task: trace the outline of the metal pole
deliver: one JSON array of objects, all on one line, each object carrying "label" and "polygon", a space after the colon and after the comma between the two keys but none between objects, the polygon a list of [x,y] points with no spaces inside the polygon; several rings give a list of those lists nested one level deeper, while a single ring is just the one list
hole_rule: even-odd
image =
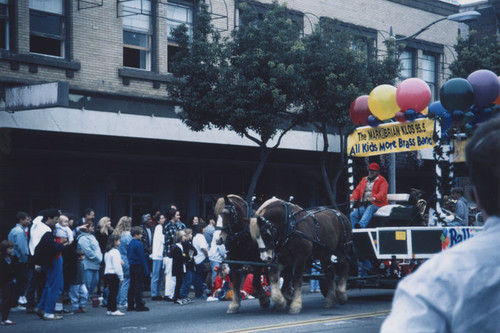
[{"label": "metal pole", "polygon": [[396,193],[396,153],[392,153],[390,154],[389,171],[389,193],[394,194]]}]

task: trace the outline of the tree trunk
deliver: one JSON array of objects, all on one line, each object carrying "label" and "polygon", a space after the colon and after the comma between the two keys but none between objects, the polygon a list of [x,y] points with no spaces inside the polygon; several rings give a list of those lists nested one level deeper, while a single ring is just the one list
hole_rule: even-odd
[{"label": "tree trunk", "polygon": [[320,162],[321,174],[326,193],[329,201],[331,205],[335,205],[335,195],[330,184],[326,164],[328,156],[328,152],[329,144],[328,140],[326,124],[323,123],[320,128],[322,134],[323,140],[323,150],[321,155]]},{"label": "tree trunk", "polygon": [[256,169],[255,170],[252,177],[247,194],[246,200],[251,206],[252,198],[254,195],[258,181],[263,170],[265,164],[270,154],[275,148],[268,148],[265,143],[261,143],[260,146],[260,159]]},{"label": "tree trunk", "polygon": [[327,134],[326,124],[322,124],[320,129],[322,133],[324,146],[320,161],[322,178],[327,195],[331,206],[337,206],[337,185],[341,175],[342,175],[345,158],[346,147],[345,146],[345,138],[343,133],[342,128],[338,128],[338,132],[340,137],[340,161],[337,166],[333,177],[331,181],[329,179],[326,164],[328,156],[328,150],[329,146]]},{"label": "tree trunk", "polygon": [[345,161],[346,147],[345,145],[346,143],[342,128],[338,127],[338,131],[340,138],[340,160],[336,170],[333,179],[332,177],[331,185],[333,196],[333,201],[332,205],[336,205],[337,203],[337,197],[336,199],[337,191],[337,185],[341,175],[342,175],[343,170]]}]

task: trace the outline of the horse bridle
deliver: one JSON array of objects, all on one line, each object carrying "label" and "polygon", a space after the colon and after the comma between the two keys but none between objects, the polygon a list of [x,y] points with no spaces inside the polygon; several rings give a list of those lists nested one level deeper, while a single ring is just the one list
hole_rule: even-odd
[{"label": "horse bridle", "polygon": [[[263,225],[259,227],[259,234],[268,234],[271,239],[270,243],[264,247],[259,247],[259,252],[262,253],[267,251],[271,249],[274,251],[274,256],[271,260],[276,261],[278,252],[280,247],[286,242],[289,236],[289,230],[285,231],[287,232],[281,235],[285,237],[278,237],[278,229],[275,224],[274,224],[266,218],[262,216],[258,216],[257,219],[262,221]],[[288,203],[282,200],[281,201],[285,208],[285,212],[286,218],[285,224],[288,230],[289,222],[292,217],[290,214],[290,208]]]},{"label": "horse bridle", "polygon": [[268,246],[262,247],[259,246],[259,252],[261,253],[266,252],[271,249],[275,251],[276,254],[276,249],[278,245],[277,235],[278,233],[277,227],[271,222],[269,220],[262,216],[258,216],[257,219],[263,222],[263,226],[259,226],[259,231],[260,235],[267,234],[271,237],[271,241]]},{"label": "horse bridle", "polygon": [[[238,242],[239,239],[243,238],[247,235],[249,235],[249,231],[248,224],[243,224],[243,229],[239,231],[235,231],[234,228],[238,224],[239,218],[236,208],[233,201],[228,198],[229,204],[227,203],[225,204],[224,209],[229,211],[230,215],[230,222],[225,227],[224,225],[219,229],[228,235],[229,239],[233,241]],[[247,208],[247,215],[250,216],[251,214],[251,209],[247,202],[244,201]]]},{"label": "horse bridle", "polygon": [[229,200],[230,204],[228,205],[227,203],[224,207],[224,210],[228,210],[230,214],[230,222],[225,226],[220,227],[220,230],[225,233],[229,235],[234,233],[233,230],[233,226],[235,226],[236,225],[238,220],[238,216],[235,205],[234,204],[230,198]]}]

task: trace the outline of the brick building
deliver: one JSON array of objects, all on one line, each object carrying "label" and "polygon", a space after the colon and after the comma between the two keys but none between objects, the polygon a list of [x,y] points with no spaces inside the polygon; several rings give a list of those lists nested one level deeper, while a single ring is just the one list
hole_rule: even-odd
[{"label": "brick building", "polygon": [[[131,215],[137,224],[141,215],[156,207],[162,210],[172,201],[179,205],[185,222],[191,214],[205,216],[210,213],[214,198],[226,193],[245,193],[258,157],[258,150],[252,142],[227,131],[192,132],[176,117],[176,107],[168,99],[166,88],[170,81],[169,57],[177,48],[169,35],[169,29],[183,23],[192,28],[196,1],[173,0],[0,0],[0,224],[12,226],[16,210],[24,210],[35,215],[42,207],[55,206],[79,216],[83,208],[94,207],[98,218],[107,214],[116,222],[121,215]],[[410,36],[428,23],[460,11],[457,5],[435,0],[322,0],[310,1],[288,0],[287,5],[303,24],[305,34],[320,20],[334,18],[364,37],[383,54],[383,42],[392,33],[396,36]],[[321,139],[314,131],[294,130],[285,136],[279,150],[272,155],[258,184],[257,196],[267,198],[273,195],[286,198],[292,194],[303,207],[324,204],[318,168]],[[447,77],[447,67],[454,57],[452,47],[459,31],[466,32],[468,27],[445,19],[407,43],[401,59],[403,63],[402,78],[416,76],[425,79],[433,89],[433,97]],[[215,27],[227,34],[238,24],[238,0],[208,0]],[[263,12],[271,1],[251,1],[254,8]],[[340,151],[332,135],[331,152]],[[14,92],[19,99],[9,104],[8,96]]]}]

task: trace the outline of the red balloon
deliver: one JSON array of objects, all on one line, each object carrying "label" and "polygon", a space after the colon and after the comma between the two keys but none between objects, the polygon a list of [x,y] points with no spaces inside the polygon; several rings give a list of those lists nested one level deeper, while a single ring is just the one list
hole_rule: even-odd
[{"label": "red balloon", "polygon": [[368,95],[360,96],[353,101],[350,107],[350,117],[352,121],[355,125],[360,126],[367,125],[367,119],[369,115],[372,115],[369,108],[368,104],[368,100],[369,96]]},{"label": "red balloon", "polygon": [[418,78],[409,78],[400,83],[396,91],[396,101],[401,110],[413,109],[417,112],[424,110],[429,104],[431,97],[431,90],[426,82]]},{"label": "red balloon", "polygon": [[396,121],[401,122],[405,122],[406,120],[405,116],[405,112],[403,111],[398,111],[395,116]]}]

